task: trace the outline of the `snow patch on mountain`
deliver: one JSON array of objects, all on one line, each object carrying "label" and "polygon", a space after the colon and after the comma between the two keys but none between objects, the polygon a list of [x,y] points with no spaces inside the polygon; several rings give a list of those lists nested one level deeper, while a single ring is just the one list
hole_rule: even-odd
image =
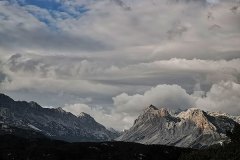
[{"label": "snow patch on mountain", "polygon": [[28,125],[29,127],[37,131],[41,131],[40,132],[42,131],[33,125],[29,124]]}]

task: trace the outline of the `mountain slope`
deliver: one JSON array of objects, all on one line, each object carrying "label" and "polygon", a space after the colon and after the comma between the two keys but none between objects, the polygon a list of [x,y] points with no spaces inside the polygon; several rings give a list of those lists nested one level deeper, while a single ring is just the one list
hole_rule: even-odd
[{"label": "mountain slope", "polygon": [[89,114],[83,113],[80,115],[78,117],[68,112],[65,112],[62,108],[52,109],[47,108],[43,108],[35,102],[15,101],[9,97],[3,94],[0,94],[0,121],[7,125],[24,129],[30,129],[41,133],[47,136],[57,139],[71,141],[103,141],[110,140],[116,137],[118,135],[108,130],[102,125],[96,122]]},{"label": "mountain slope", "polygon": [[136,142],[146,144],[155,144],[172,145],[182,147],[203,148],[217,143],[221,143],[227,140],[226,134],[226,130],[231,130],[234,126],[236,122],[228,117],[214,117],[199,109],[193,108],[186,110],[188,111],[181,112],[175,116],[170,114],[167,110],[163,108],[159,109],[151,105],[143,111],[143,113],[135,120],[134,124],[128,131],[124,132],[122,136],[118,137],[117,140],[124,141]]}]

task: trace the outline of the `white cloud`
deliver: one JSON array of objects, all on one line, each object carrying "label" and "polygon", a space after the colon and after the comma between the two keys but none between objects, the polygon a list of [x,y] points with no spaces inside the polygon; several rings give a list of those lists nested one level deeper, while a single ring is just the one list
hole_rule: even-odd
[{"label": "white cloud", "polygon": [[200,98],[198,98],[195,105],[202,109],[212,111],[220,111],[224,113],[228,113],[234,115],[240,115],[240,84],[229,81],[225,82],[223,81],[221,82],[213,85],[210,90],[206,93],[206,97]]},{"label": "white cloud", "polygon": [[[63,1],[60,3],[68,9],[76,12],[75,7],[84,5],[89,11],[76,17],[66,16],[63,18],[53,16],[51,11],[33,5],[21,6],[16,3],[13,5],[6,3],[0,3],[1,11],[1,15],[8,16],[0,22],[3,27],[2,33],[4,33],[5,38],[15,44],[10,46],[6,42],[3,47],[8,47],[17,51],[27,52],[29,50],[46,54],[51,54],[55,53],[68,54],[72,52],[75,54],[87,54],[79,51],[97,52],[109,50],[121,52],[124,56],[129,54],[123,52],[124,49],[139,46],[155,46],[148,52],[154,52],[156,57],[163,57],[168,55],[162,52],[156,52],[155,49],[164,47],[166,45],[170,45],[176,53],[169,52],[175,56],[188,55],[185,51],[187,50],[192,58],[200,53],[202,58],[209,55],[209,51],[214,52],[219,55],[218,50],[224,46],[224,50],[240,50],[235,40],[239,41],[239,31],[238,14],[234,14],[228,9],[235,5],[234,1],[221,1],[219,5],[208,6],[202,4],[207,1],[174,1],[170,2],[165,0],[151,1],[140,0],[128,1],[122,1],[132,9],[127,11],[112,0],[96,1],[87,1]],[[180,41],[186,48],[179,50],[175,44]],[[222,29],[213,31],[208,29],[215,25],[219,25]],[[54,11],[55,15],[69,14],[62,11]],[[209,20],[207,15],[211,12],[214,17],[214,20]],[[52,23],[59,30],[51,30]],[[47,19],[47,24],[40,20],[41,19]],[[187,44],[194,43],[194,47]],[[191,52],[195,48],[195,53]],[[211,53],[211,58],[215,57]],[[21,39],[25,34],[25,38]],[[196,51],[199,49],[203,51]]]},{"label": "white cloud", "polygon": [[93,110],[92,108],[85,104],[74,104],[72,105],[66,104],[63,108],[65,111],[70,112],[77,116],[82,112],[84,112],[92,115],[93,113],[94,115],[94,110],[97,110],[95,109]]},{"label": "white cloud", "polygon": [[[5,60],[3,59],[1,70],[2,74],[2,81],[0,85],[2,92],[14,92],[29,91],[37,93],[51,93],[57,95],[60,93],[65,93],[61,95],[69,94],[74,96],[62,104],[62,100],[59,100],[57,106],[78,101],[78,103],[85,103],[81,98],[90,97],[91,101],[86,103],[98,105],[107,105],[108,107],[112,106],[111,98],[122,93],[134,94],[137,93],[142,94],[154,86],[160,84],[164,84],[180,86],[188,93],[195,91],[194,87],[198,84],[204,91],[208,91],[212,84],[218,83],[222,81],[232,81],[238,83],[238,76],[240,73],[239,67],[240,61],[239,59],[227,60],[211,60],[189,59],[191,60],[175,58],[167,60],[151,61],[147,63],[126,64],[126,65],[107,63],[106,59],[99,57],[99,58],[75,56],[70,57],[66,56],[56,56],[26,55],[16,54]],[[48,100],[44,99],[44,105],[55,105],[53,104],[47,104]],[[171,91],[178,93],[179,89]]]},{"label": "white cloud", "polygon": [[187,94],[185,90],[179,86],[177,85],[159,85],[147,91],[142,95],[138,94],[132,95],[132,96],[125,93],[119,95],[113,98],[116,113],[117,112],[123,112],[130,115],[134,115],[138,114],[145,108],[151,104],[161,107],[166,107],[170,109],[184,109],[188,108],[194,104],[194,99],[191,95]]},{"label": "white cloud", "polygon": [[184,89],[177,85],[159,85],[147,91],[142,95],[140,94],[136,94],[131,96],[125,93],[119,95],[113,98],[114,103],[114,107],[112,113],[126,115],[130,117],[129,126],[133,123],[133,119],[134,119],[141,113],[143,109],[152,104],[160,108],[162,107],[170,109],[185,109],[195,107],[202,109],[205,111],[209,111],[220,112],[228,113],[232,115],[240,115],[240,84],[229,81],[221,82],[213,85],[209,91],[205,93],[201,91],[196,91],[201,94],[192,93],[194,94],[188,94]]},{"label": "white cloud", "polygon": [[113,111],[109,112],[111,113],[105,112],[103,108],[98,106],[99,107],[91,107],[85,104],[66,104],[63,108],[65,111],[70,112],[77,116],[82,112],[88,113],[89,114],[98,122],[102,124],[106,127],[109,128],[111,127],[116,129],[120,131],[124,129],[128,129],[132,124],[133,120],[134,121],[133,117],[130,116],[125,114],[119,113],[114,113]]}]

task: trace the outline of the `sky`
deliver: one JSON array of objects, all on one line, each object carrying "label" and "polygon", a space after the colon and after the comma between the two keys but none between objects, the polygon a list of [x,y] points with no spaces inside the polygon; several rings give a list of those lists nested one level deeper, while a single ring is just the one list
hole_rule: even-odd
[{"label": "sky", "polygon": [[222,112],[234,115],[240,115],[240,0],[235,0],[0,0],[0,92],[4,93],[17,100],[35,101],[45,107],[61,107],[65,110],[77,115],[82,112],[86,112],[107,127],[112,127],[119,130],[126,129],[132,126],[134,119],[150,104],[175,110],[183,110],[194,107],[213,112]]}]

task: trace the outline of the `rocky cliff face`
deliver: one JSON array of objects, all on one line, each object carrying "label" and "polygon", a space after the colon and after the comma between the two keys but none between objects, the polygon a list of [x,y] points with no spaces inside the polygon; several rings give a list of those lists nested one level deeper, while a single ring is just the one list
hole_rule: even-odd
[{"label": "rocky cliff face", "polygon": [[102,125],[98,123],[89,115],[85,113],[81,113],[79,116],[75,116],[72,114],[63,110],[62,108],[58,108],[54,109],[43,108],[35,102],[15,101],[6,95],[0,94],[0,120],[1,124],[19,128],[37,131],[47,136],[57,139],[65,140],[70,141],[104,141],[114,139],[119,135],[116,133],[114,133],[108,130]]},{"label": "rocky cliff face", "polygon": [[232,119],[228,117],[224,116],[214,116],[196,108],[191,108],[176,115],[171,115],[167,110],[163,108],[159,109],[151,105],[143,111],[143,112],[135,121],[133,126],[127,131],[122,134],[117,140],[135,142],[146,144],[157,144],[172,145],[181,147],[185,147],[200,148],[219,143],[228,140],[225,134],[226,130],[231,130],[234,126],[236,122]]}]

